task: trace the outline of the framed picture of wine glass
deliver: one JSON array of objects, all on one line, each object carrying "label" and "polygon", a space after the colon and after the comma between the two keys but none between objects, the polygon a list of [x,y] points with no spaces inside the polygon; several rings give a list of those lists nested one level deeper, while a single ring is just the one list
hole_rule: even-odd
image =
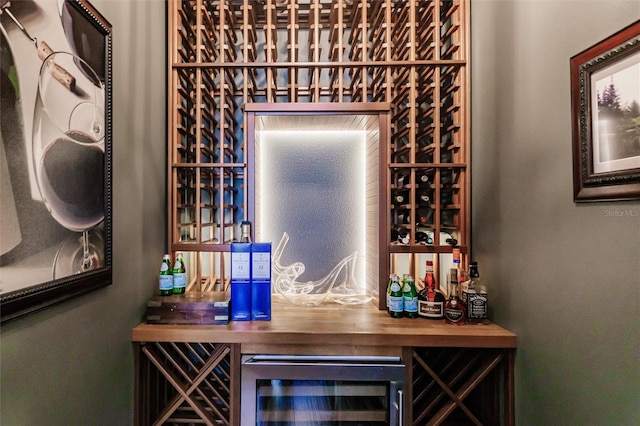
[{"label": "framed picture of wine glass", "polygon": [[29,2],[0,0],[0,313],[2,324],[71,298],[110,284],[112,277],[111,254],[111,169],[112,116],[111,111],[111,24],[86,0],[34,0]]},{"label": "framed picture of wine glass", "polygon": [[640,199],[640,19],[570,59],[572,100],[574,197],[575,202],[627,200]]}]

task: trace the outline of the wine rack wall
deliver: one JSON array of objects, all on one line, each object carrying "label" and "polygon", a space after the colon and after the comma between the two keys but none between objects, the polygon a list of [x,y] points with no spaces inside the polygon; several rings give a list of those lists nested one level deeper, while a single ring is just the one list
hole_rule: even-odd
[{"label": "wine rack wall", "polygon": [[[171,197],[169,211],[169,250],[185,252],[193,289],[224,289],[228,272],[229,243],[239,237],[239,222],[253,216],[247,201],[248,172],[245,103],[356,103],[385,102],[392,106],[390,140],[380,142],[389,161],[381,187],[381,199],[389,201],[380,237],[388,249],[380,259],[398,254],[449,253],[455,243],[467,254],[470,242],[469,187],[469,0],[169,0],[169,180]],[[411,273],[419,274],[413,260]]]}]

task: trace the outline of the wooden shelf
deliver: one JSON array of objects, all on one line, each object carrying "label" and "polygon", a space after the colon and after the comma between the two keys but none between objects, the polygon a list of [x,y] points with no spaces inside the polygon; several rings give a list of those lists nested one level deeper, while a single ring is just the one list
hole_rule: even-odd
[{"label": "wooden shelf", "polygon": [[[386,103],[391,105],[391,130],[380,146],[387,160],[386,181],[380,182],[381,198],[392,183],[391,179],[399,170],[410,168],[410,177],[432,168],[453,170],[457,176],[454,207],[441,212],[436,205],[430,230],[434,235],[451,234],[463,250],[463,265],[467,265],[470,246],[470,164],[469,64],[466,55],[469,49],[469,0],[431,1],[354,0],[347,2],[331,0],[212,0],[170,0],[168,4],[169,18],[169,153],[169,250],[174,253],[184,243],[181,210],[186,204],[177,202],[191,184],[195,192],[190,205],[196,213],[190,234],[196,244],[217,240],[231,241],[241,221],[252,217],[252,206],[247,203],[247,185],[240,187],[229,205],[218,207],[219,235],[212,236],[200,229],[210,227],[211,221],[199,212],[212,206],[196,191],[200,186],[199,176],[182,182],[174,166],[213,167],[221,174],[233,169],[240,177],[228,185],[242,185],[253,171],[248,168],[246,123],[248,104],[353,104]],[[408,223],[411,240],[402,253],[450,253],[453,248],[436,238],[429,249],[414,241],[417,224]],[[382,260],[398,250],[391,238],[394,212],[390,202],[378,238],[388,247],[379,254]],[[433,200],[439,200],[449,184],[435,175]],[[410,216],[415,217],[418,202],[412,198],[407,205]],[[201,244],[205,250],[219,251],[220,244]],[[416,273],[417,265],[411,265],[409,273]],[[384,273],[392,272],[389,264]]]}]

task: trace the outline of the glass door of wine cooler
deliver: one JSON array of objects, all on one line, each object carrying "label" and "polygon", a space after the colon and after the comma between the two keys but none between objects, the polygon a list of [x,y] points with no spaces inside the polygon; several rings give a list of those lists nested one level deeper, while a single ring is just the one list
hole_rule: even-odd
[{"label": "glass door of wine cooler", "polygon": [[317,425],[367,425],[401,425],[404,368],[398,357],[326,357],[253,355],[242,357],[242,424],[266,426]]}]

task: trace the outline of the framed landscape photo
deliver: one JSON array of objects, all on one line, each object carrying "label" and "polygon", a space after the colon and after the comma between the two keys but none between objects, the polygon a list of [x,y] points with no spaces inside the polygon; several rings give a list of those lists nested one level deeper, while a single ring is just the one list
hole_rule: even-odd
[{"label": "framed landscape photo", "polygon": [[34,0],[28,1],[0,2],[0,153],[0,312],[2,324],[79,295],[110,284],[112,279],[111,252],[111,140],[112,136],[111,97],[111,24],[86,0]]},{"label": "framed landscape photo", "polygon": [[574,202],[626,200],[640,199],[640,20],[570,58],[571,73],[574,193]]}]

